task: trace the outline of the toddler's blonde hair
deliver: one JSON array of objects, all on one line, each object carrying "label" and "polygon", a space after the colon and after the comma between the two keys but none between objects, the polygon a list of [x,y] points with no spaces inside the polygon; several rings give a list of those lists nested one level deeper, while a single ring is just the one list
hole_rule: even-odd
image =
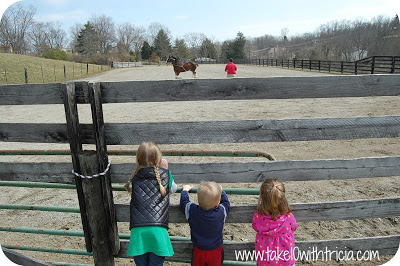
[{"label": "toddler's blonde hair", "polygon": [[144,168],[153,167],[156,177],[158,183],[160,188],[161,195],[164,197],[166,196],[166,191],[161,183],[161,179],[159,171],[159,165],[161,158],[162,154],[159,148],[155,143],[151,142],[143,142],[139,147],[136,156],[136,169],[132,174],[128,182],[123,186],[128,192],[132,192],[130,185],[131,182],[134,177],[140,170]]},{"label": "toddler's blonde hair", "polygon": [[291,209],[285,195],[285,189],[284,184],[275,179],[267,179],[261,184],[259,197],[257,210],[258,214],[263,215],[271,215],[274,220],[278,216],[291,212]]},{"label": "toddler's blonde hair", "polygon": [[222,187],[215,182],[211,181],[212,182],[208,182],[202,181],[200,184],[197,192],[199,205],[202,209],[207,210],[211,209],[215,207],[216,207],[220,200],[221,199]]}]

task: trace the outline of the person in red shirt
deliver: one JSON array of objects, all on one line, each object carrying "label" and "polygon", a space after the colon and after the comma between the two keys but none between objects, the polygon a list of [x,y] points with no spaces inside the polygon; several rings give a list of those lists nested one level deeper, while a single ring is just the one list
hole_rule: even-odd
[{"label": "person in red shirt", "polygon": [[228,63],[225,68],[225,72],[227,72],[227,77],[234,77],[236,73],[237,69],[237,66],[233,63],[233,59],[231,58],[230,58]]}]

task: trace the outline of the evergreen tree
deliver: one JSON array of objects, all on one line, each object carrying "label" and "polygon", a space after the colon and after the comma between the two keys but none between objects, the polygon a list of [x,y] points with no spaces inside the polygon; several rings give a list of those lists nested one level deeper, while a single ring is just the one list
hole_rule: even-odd
[{"label": "evergreen tree", "polygon": [[144,41],[141,51],[141,56],[143,60],[149,60],[152,55],[153,50],[152,48],[147,41]]},{"label": "evergreen tree", "polygon": [[224,41],[221,47],[220,56],[220,58],[225,59],[231,58],[231,56],[229,56],[233,53],[230,51],[231,41]]},{"label": "evergreen tree", "polygon": [[94,28],[89,21],[87,24],[85,24],[83,29],[81,29],[77,37],[75,49],[79,54],[81,54],[86,57],[92,57],[90,56],[100,50],[99,49],[99,48],[95,30],[94,29]]},{"label": "evergreen tree", "polygon": [[247,58],[246,57],[245,48],[246,40],[243,34],[244,33],[238,32],[237,35],[236,39],[230,44],[230,49],[228,49],[228,52],[230,53],[230,57],[229,55],[228,58],[243,59]]},{"label": "evergreen tree", "polygon": [[177,39],[175,40],[174,51],[174,55],[183,60],[184,59],[189,59],[191,58],[191,54],[189,49],[186,44],[184,39]]},{"label": "evergreen tree", "polygon": [[154,50],[161,60],[166,60],[168,56],[172,51],[172,49],[169,37],[167,35],[163,29],[161,29],[158,33],[154,41]]},{"label": "evergreen tree", "polygon": [[201,57],[210,58],[214,58],[215,60],[217,53],[214,45],[207,37],[202,43],[201,47],[200,48],[200,53]]}]

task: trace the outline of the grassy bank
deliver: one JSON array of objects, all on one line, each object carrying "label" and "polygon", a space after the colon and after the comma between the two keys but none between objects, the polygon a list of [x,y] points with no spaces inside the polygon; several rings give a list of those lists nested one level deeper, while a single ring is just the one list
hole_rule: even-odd
[{"label": "grassy bank", "polygon": [[[84,64],[64,61],[48,59],[30,56],[14,54],[0,53],[0,84],[22,84],[26,82],[25,75],[25,68],[27,69],[28,83],[46,83],[61,82],[81,78],[111,69],[110,66],[103,66],[91,64]],[[64,65],[65,67],[65,76],[64,73]]]}]

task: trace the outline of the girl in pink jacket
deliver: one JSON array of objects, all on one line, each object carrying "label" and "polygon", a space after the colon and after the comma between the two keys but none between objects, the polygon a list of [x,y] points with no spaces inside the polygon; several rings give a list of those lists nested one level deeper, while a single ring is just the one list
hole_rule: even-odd
[{"label": "girl in pink jacket", "polygon": [[254,214],[252,226],[256,232],[255,249],[257,256],[257,265],[294,265],[296,261],[295,258],[295,241],[294,232],[298,226],[295,218],[291,211],[290,207],[285,195],[285,188],[283,184],[276,180],[265,180],[261,185],[258,205],[257,210]]}]

